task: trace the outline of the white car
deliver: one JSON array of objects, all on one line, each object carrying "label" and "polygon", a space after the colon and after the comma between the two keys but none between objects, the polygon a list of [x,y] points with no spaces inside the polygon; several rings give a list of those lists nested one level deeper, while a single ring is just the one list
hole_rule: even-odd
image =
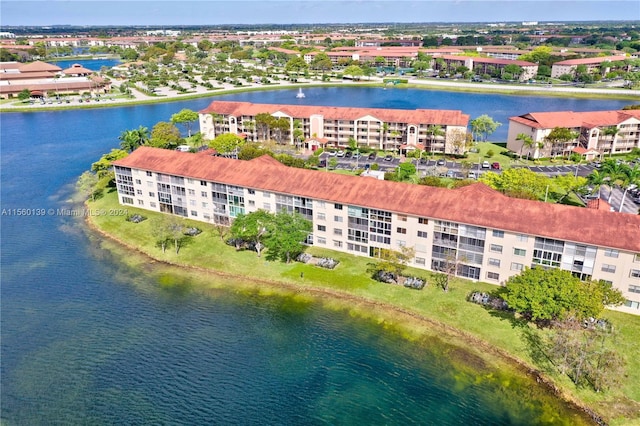
[{"label": "white car", "polygon": [[344,157],[345,153],[343,150],[339,150],[338,152],[337,150],[337,156],[340,157]]},{"label": "white car", "polygon": [[482,164],[482,168],[485,169],[489,169],[491,167],[489,162],[488,161],[484,161]]}]

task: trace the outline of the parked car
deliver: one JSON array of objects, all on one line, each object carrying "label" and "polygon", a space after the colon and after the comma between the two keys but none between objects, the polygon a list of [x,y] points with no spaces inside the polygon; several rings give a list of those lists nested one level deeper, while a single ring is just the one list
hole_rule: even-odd
[{"label": "parked car", "polygon": [[391,161],[393,160],[393,156],[389,154],[385,156],[384,160],[387,161]]},{"label": "parked car", "polygon": [[446,174],[446,177],[451,178],[455,178],[456,176],[456,174],[454,170],[448,170]]},{"label": "parked car", "polygon": [[368,155],[368,159],[370,160],[374,160],[375,159],[377,154],[375,153],[377,152],[372,152]]},{"label": "parked car", "polygon": [[347,151],[344,155],[345,158],[350,158],[352,157],[352,153],[351,151]]},{"label": "parked car", "polygon": [[489,169],[491,166],[489,162],[488,161],[484,161],[481,166],[484,169]]},{"label": "parked car", "polygon": [[446,163],[445,159],[440,159],[437,161],[437,165],[440,166],[444,166]]},{"label": "parked car", "polygon": [[336,156],[336,151],[328,151],[328,155],[331,156]]},{"label": "parked car", "polygon": [[352,157],[355,159],[359,159],[361,156],[362,155],[358,152],[354,152],[356,153],[353,153]]},{"label": "parked car", "polygon": [[339,157],[343,157],[345,156],[345,152],[341,150],[339,150],[336,155]]},{"label": "parked car", "polygon": [[473,171],[469,171],[467,177],[469,179],[476,179],[476,173]]},{"label": "parked car", "polygon": [[498,170],[500,170],[500,163],[498,162],[493,162],[491,165],[491,169]]}]

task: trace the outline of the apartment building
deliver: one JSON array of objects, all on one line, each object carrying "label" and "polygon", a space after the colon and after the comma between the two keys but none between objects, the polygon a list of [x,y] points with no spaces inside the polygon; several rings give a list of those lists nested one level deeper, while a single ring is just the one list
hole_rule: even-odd
[{"label": "apartment building", "polygon": [[[624,55],[619,55],[615,56],[607,56],[566,60],[557,62],[552,65],[552,69],[551,78],[558,78],[563,75],[567,74],[575,77],[577,66],[584,65],[588,73],[598,72],[603,76],[610,72],[612,68],[612,63],[624,61],[628,58]],[[626,69],[627,65],[624,66]]]},{"label": "apartment building", "polygon": [[506,66],[513,65],[520,67],[521,73],[517,76],[519,81],[526,81],[535,78],[538,72],[538,65],[527,61],[494,58],[482,57],[471,57],[459,55],[444,55],[435,60],[435,69],[453,72],[458,66],[464,66],[479,75],[486,74],[494,75],[494,71],[498,71],[502,75]]},{"label": "apartment building", "polygon": [[[596,151],[601,156],[631,152],[635,148],[640,148],[640,110],[620,110],[618,111],[602,111],[580,112],[567,111],[549,112],[533,112],[509,118],[509,124],[507,146],[509,150],[536,158],[562,156],[568,156],[578,147],[592,152]],[[549,142],[546,138],[552,130],[557,127],[569,128],[579,136],[575,139],[567,141]],[[521,132],[533,138],[534,146],[524,147],[523,142],[516,139]]]},{"label": "apartment building", "polygon": [[526,267],[565,268],[583,279],[606,280],[622,291],[628,302],[620,310],[640,315],[640,216],[509,198],[480,183],[453,190],[287,167],[267,156],[245,161],[216,157],[205,153],[193,154],[142,146],[114,165],[119,200],[121,204],[206,222],[228,225],[237,215],[262,209],[271,212],[286,211],[299,213],[313,223],[313,231],[306,242],[311,245],[360,256],[375,257],[380,249],[397,249],[403,246],[415,248],[415,255],[409,266],[436,271],[453,262],[457,263],[457,276],[500,285]]},{"label": "apartment building", "polygon": [[410,110],[292,105],[270,104],[257,104],[245,102],[213,101],[209,106],[199,112],[200,130],[206,140],[214,139],[217,135],[227,133],[240,134],[250,141],[266,139],[270,135],[256,121],[256,115],[267,113],[274,117],[289,119],[289,129],[281,136],[290,144],[295,144],[294,135],[295,126],[299,126],[307,149],[316,149],[321,146],[319,140],[323,140],[322,146],[348,147],[351,138],[357,141],[358,145],[383,150],[418,149],[441,153],[463,153],[466,149],[467,126],[470,116],[456,110],[428,110],[424,109]]}]

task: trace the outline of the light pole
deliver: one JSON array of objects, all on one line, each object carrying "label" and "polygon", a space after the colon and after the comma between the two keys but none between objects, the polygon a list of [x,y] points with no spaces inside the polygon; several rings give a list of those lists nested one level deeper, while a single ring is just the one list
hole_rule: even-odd
[{"label": "light pole", "polygon": [[625,200],[626,195],[628,190],[631,189],[633,189],[637,187],[638,186],[634,184],[630,184],[632,185],[627,186],[624,191],[623,194],[618,212],[622,212],[623,207]]}]

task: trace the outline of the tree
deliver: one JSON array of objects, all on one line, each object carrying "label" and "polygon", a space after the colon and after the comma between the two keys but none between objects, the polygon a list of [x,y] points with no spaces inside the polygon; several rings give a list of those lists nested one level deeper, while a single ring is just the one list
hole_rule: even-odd
[{"label": "tree", "polygon": [[240,148],[245,144],[245,140],[234,134],[230,133],[227,133],[216,136],[209,144],[209,147],[215,149],[219,153],[224,154],[233,152]]},{"label": "tree", "polygon": [[561,154],[565,151],[564,146],[565,143],[575,140],[579,135],[578,133],[571,130],[565,127],[556,127],[550,131],[550,132],[545,138],[545,142],[549,143],[551,144],[552,154],[558,153],[558,149],[557,145],[560,144],[561,145],[560,150]]},{"label": "tree", "polygon": [[331,60],[326,53],[323,52],[316,55],[313,59],[311,63],[311,68],[318,70],[322,71],[323,80],[326,71],[331,70],[333,65]]},{"label": "tree", "polygon": [[152,236],[156,245],[161,248],[162,252],[165,253],[167,244],[171,237],[171,233],[169,229],[169,224],[167,216],[163,216],[159,218],[154,218],[150,220],[151,232]]},{"label": "tree", "polygon": [[433,153],[435,143],[438,137],[442,137],[446,135],[445,131],[441,125],[429,125],[426,130],[426,132],[429,136],[428,144],[426,150]]},{"label": "tree", "polygon": [[258,113],[255,117],[256,128],[262,135],[262,140],[267,140],[270,134],[270,130],[276,120],[273,116],[268,113]]},{"label": "tree", "polygon": [[415,255],[415,249],[410,247],[401,246],[399,251],[381,248],[376,249],[377,251],[377,260],[368,264],[367,272],[376,278],[381,272],[391,274],[396,278],[402,274],[408,263]]},{"label": "tree", "polygon": [[113,176],[112,165],[113,162],[119,159],[125,158],[129,153],[125,151],[120,149],[113,149],[108,153],[104,154],[98,161],[93,163],[91,167],[91,171],[95,172],[100,180],[110,175]]},{"label": "tree", "polygon": [[274,215],[264,210],[260,210],[247,214],[241,214],[236,217],[231,225],[230,232],[232,238],[252,244],[256,250],[259,258],[264,246],[262,241],[268,234],[270,228],[273,228],[272,224],[275,218]]},{"label": "tree", "polygon": [[550,183],[548,177],[536,173],[527,168],[512,168],[503,170],[501,174],[490,172],[484,173],[480,176],[479,180],[494,189],[508,196],[518,198],[538,200],[544,199],[547,187]]},{"label": "tree", "polygon": [[411,162],[403,162],[398,165],[396,173],[399,181],[403,181],[407,180],[416,173],[416,166]]},{"label": "tree", "polygon": [[177,255],[183,242],[186,237],[184,231],[185,233],[185,227],[178,217],[170,217],[166,224],[166,231],[170,239],[174,241],[174,246]]},{"label": "tree", "polygon": [[289,214],[285,211],[281,211],[276,214],[274,219],[271,224],[268,234],[264,241],[265,246],[268,248],[267,258],[270,260],[279,259],[288,263],[298,255],[304,251],[304,247],[303,242],[312,231],[312,223],[308,220],[298,213]]},{"label": "tree", "polygon": [[158,122],[153,128],[151,132],[151,139],[147,144],[154,147],[172,149],[178,146],[182,138],[179,130],[172,122]]},{"label": "tree", "polygon": [[147,143],[149,138],[149,132],[147,128],[140,125],[138,129],[128,130],[124,130],[118,138],[121,142],[120,145],[123,150],[130,152],[143,145]]},{"label": "tree", "polygon": [[546,269],[539,267],[527,268],[520,274],[512,277],[507,281],[503,298],[512,309],[521,314],[526,318],[540,324],[548,324],[549,321],[566,319],[571,316],[579,320],[590,318],[598,318],[606,304],[617,305],[623,303],[624,299],[619,290],[614,290],[608,283],[591,281],[583,282],[568,271],[554,268]]},{"label": "tree", "polygon": [[296,77],[299,75],[301,70],[305,70],[308,69],[308,65],[305,61],[301,56],[295,56],[288,61],[285,66],[285,70],[288,72],[292,72],[292,71],[296,72]]},{"label": "tree", "polygon": [[31,98],[31,93],[29,89],[23,89],[20,93],[19,91],[18,98],[19,100],[24,101]]},{"label": "tree", "polygon": [[98,178],[96,174],[90,171],[84,171],[80,176],[76,184],[76,189],[82,194],[85,199],[91,197],[91,201],[95,201],[96,189],[98,182]]},{"label": "tree", "polygon": [[190,138],[191,134],[191,127],[192,123],[199,121],[199,114],[193,110],[187,109],[183,109],[177,113],[173,114],[170,119],[171,123],[176,124],[180,124],[184,125]]},{"label": "tree", "polygon": [[524,147],[527,147],[529,150],[529,154],[528,154],[530,157],[530,149],[534,146],[535,142],[531,136],[524,133],[519,133],[516,137],[516,141],[521,141],[522,144],[520,148],[520,159],[522,159],[522,152]]},{"label": "tree", "polygon": [[477,137],[478,135],[482,136],[483,142],[486,142],[488,136],[496,131],[498,127],[503,124],[493,120],[490,116],[484,114],[471,121],[472,133]]},{"label": "tree", "polygon": [[343,72],[344,75],[351,76],[353,80],[358,80],[364,75],[363,71],[361,67],[357,65],[350,65],[345,68]]}]

